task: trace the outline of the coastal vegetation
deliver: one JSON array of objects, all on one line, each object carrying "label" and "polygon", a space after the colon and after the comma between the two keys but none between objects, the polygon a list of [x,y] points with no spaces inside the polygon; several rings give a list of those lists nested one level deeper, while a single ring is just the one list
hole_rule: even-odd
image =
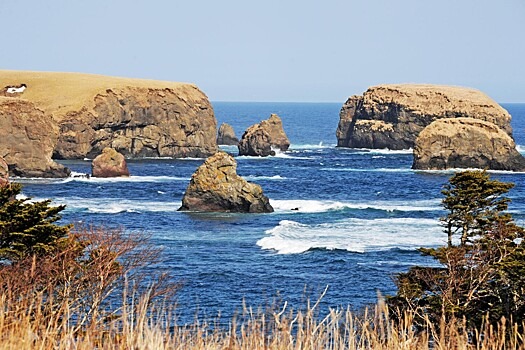
[{"label": "coastal vegetation", "polygon": [[253,309],[247,306],[232,320],[196,320],[194,324],[178,324],[174,296],[179,286],[154,266],[159,252],[148,243],[147,236],[109,229],[63,226],[56,224],[63,206],[51,207],[49,201],[33,202],[26,199],[16,199],[21,187],[12,183],[0,188],[0,225],[2,242],[0,274],[0,319],[1,349],[272,349],[522,349],[525,345],[523,337],[523,306],[525,261],[523,231],[506,211],[510,200],[505,195],[513,185],[490,179],[486,172],[469,171],[455,174],[443,190],[443,205],[448,214],[441,219],[450,239],[445,247],[420,250],[437,259],[441,267],[416,267],[398,276],[399,293],[358,314],[346,308],[334,308],[323,312],[318,303],[308,303],[301,310],[292,310],[286,303],[266,309]]}]

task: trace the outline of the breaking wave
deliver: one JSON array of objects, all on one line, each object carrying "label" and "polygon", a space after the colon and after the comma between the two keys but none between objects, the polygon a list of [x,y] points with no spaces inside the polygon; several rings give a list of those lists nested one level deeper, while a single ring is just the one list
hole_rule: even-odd
[{"label": "breaking wave", "polygon": [[361,253],[394,249],[401,249],[414,250],[420,247],[440,246],[446,243],[446,236],[443,232],[438,220],[430,219],[396,218],[375,219],[371,220],[351,218],[335,222],[310,225],[288,220],[283,220],[275,227],[266,231],[267,237],[260,239],[257,243],[262,249],[273,250],[280,254],[294,254],[303,253],[312,249],[343,250],[351,252]]}]

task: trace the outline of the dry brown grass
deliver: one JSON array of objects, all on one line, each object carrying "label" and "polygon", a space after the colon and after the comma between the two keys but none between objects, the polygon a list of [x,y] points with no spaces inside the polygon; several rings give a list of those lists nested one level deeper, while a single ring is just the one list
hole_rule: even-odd
[{"label": "dry brown grass", "polygon": [[173,349],[270,350],[327,349],[331,350],[356,349],[525,349],[523,336],[516,326],[502,320],[497,327],[486,325],[474,332],[467,332],[464,319],[436,325],[428,321],[416,329],[413,314],[407,313],[400,319],[393,318],[382,300],[374,308],[361,315],[354,314],[348,309],[331,309],[324,314],[319,310],[321,297],[315,304],[308,303],[302,311],[291,310],[286,302],[278,308],[267,310],[246,307],[226,325],[218,321],[200,321],[187,325],[178,323],[172,296],[178,285],[166,283],[161,273],[160,279],[141,280],[140,268],[152,262],[158,254],[142,235],[126,235],[121,232],[97,229],[82,229],[71,236],[61,254],[43,259],[30,258],[18,264],[0,267],[0,349]]},{"label": "dry brown grass", "polygon": [[[510,338],[504,338],[505,331],[499,331],[491,327],[485,327],[477,343],[472,342],[473,336],[462,330],[462,321],[441,325],[440,329],[430,324],[421,332],[415,333],[410,315],[406,315],[399,323],[389,319],[388,310],[380,303],[372,313],[357,317],[348,310],[332,310],[324,317],[319,317],[314,308],[310,308],[303,312],[287,312],[286,308],[272,313],[253,313],[250,309],[237,319],[233,319],[228,327],[221,328],[212,323],[199,323],[183,326],[174,326],[176,319],[166,306],[156,309],[149,307],[147,291],[144,295],[136,294],[122,307],[120,316],[96,327],[88,327],[75,331],[68,320],[68,304],[64,305],[50,316],[45,317],[33,311],[41,308],[42,300],[38,299],[16,307],[6,302],[5,298],[0,298],[0,349],[179,349],[270,350],[329,349],[333,350],[376,349],[401,349],[405,350],[420,349],[524,349],[523,336],[516,330],[510,332]],[[502,321],[500,327],[506,327]]]},{"label": "dry brown grass", "polygon": [[90,74],[54,72],[42,72],[22,71],[0,70],[0,90],[9,85],[17,85],[25,83],[28,87],[19,97],[30,101],[45,111],[53,114],[58,120],[70,111],[77,111],[84,107],[91,109],[94,105],[93,98],[98,94],[103,94],[108,89],[119,89],[133,87],[163,89],[168,88],[188,94],[197,94],[196,85],[185,83],[139,79],[121,78]]}]

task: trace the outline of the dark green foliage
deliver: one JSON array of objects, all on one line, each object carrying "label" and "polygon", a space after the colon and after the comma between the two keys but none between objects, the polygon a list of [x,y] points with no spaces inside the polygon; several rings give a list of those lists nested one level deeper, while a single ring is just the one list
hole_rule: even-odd
[{"label": "dark green foliage", "polygon": [[0,259],[7,261],[16,261],[31,255],[35,255],[40,256],[52,253],[58,248],[62,240],[69,233],[70,226],[60,226],[54,223],[61,218],[59,214],[66,206],[51,207],[49,200],[38,202],[29,202],[28,199],[16,199],[15,196],[19,194],[21,190],[21,185],[14,183],[8,185],[0,188]]},{"label": "dark green foliage", "polygon": [[443,317],[447,320],[453,318],[466,318],[468,326],[479,327],[484,318],[494,323],[504,317],[520,324],[525,320],[525,232],[523,228],[516,225],[507,211],[509,199],[503,196],[514,185],[490,179],[486,172],[476,171],[466,171],[453,176],[442,192],[445,196],[442,203],[449,214],[442,219],[448,238],[448,245],[440,248],[420,249],[423,254],[435,258],[443,267],[415,267],[395,277],[399,294],[389,298],[389,304],[400,311],[413,310],[422,318],[428,318],[437,324]]},{"label": "dark green foliage", "polygon": [[510,199],[501,196],[508,192],[515,184],[501,182],[497,180],[491,180],[488,174],[484,171],[465,171],[456,174],[450,178],[449,183],[444,186],[442,193],[445,197],[442,202],[444,209],[449,212],[446,217],[441,219],[445,226],[448,237],[448,246],[452,245],[452,236],[457,233],[461,234],[461,244],[465,244],[470,237],[482,234],[492,223],[493,218],[503,215],[501,213],[507,209]]}]

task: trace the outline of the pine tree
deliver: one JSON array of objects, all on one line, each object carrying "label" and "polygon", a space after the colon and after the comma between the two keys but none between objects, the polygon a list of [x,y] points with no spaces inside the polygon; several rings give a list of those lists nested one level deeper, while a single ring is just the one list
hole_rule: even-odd
[{"label": "pine tree", "polygon": [[507,208],[510,201],[508,198],[501,196],[514,187],[514,184],[501,182],[497,180],[491,180],[486,171],[465,171],[457,173],[449,179],[449,183],[444,186],[442,193],[445,197],[442,202],[444,209],[449,211],[446,217],[440,219],[445,225],[448,238],[448,247],[452,246],[452,236],[457,233],[461,234],[460,240],[462,245],[466,244],[469,238],[483,233],[496,217],[500,217]]},{"label": "pine tree", "polygon": [[[423,254],[436,258],[442,267],[415,267],[394,277],[399,291],[397,295],[388,299],[392,307],[401,311],[411,310],[417,313],[422,319],[427,318],[438,324],[442,318],[448,319],[465,317],[469,325],[477,328],[488,315],[488,321],[496,323],[503,317],[519,324],[525,320],[525,230],[516,224],[506,211],[510,200],[504,196],[514,185],[493,180],[483,171],[466,171],[454,175],[442,192],[445,196],[442,202],[448,213],[442,220],[448,237],[448,243],[445,247],[420,249]],[[455,244],[454,235],[459,235],[459,242]]]},{"label": "pine tree", "polygon": [[22,199],[16,199],[16,197],[21,191],[21,185],[16,183],[11,183],[0,188],[0,257],[4,262],[11,261],[17,261],[31,255],[35,255],[40,256],[52,253],[57,249],[70,230],[70,226],[60,226],[54,223],[60,219],[59,214],[66,206],[58,206],[54,207],[50,206],[51,201],[47,200],[38,202],[30,202],[28,198]]}]

